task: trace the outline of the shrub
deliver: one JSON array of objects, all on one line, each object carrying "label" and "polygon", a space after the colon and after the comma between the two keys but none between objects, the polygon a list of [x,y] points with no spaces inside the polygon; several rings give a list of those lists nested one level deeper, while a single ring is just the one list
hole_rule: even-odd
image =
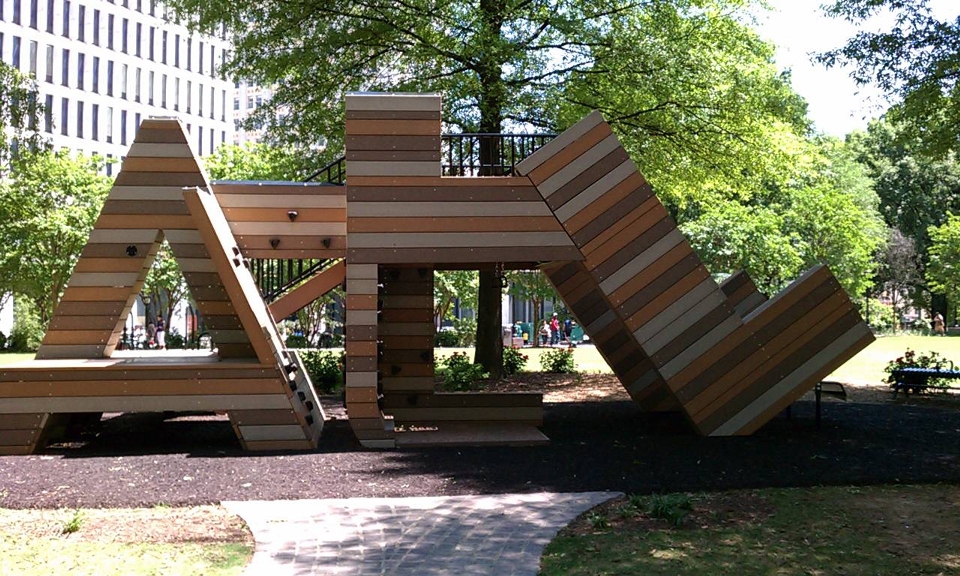
[{"label": "shrub", "polygon": [[39,348],[44,336],[44,328],[40,322],[39,316],[31,302],[24,298],[15,298],[14,307],[14,323],[7,343],[9,348],[13,352],[34,352]]},{"label": "shrub", "polygon": [[344,381],[344,352],[340,352],[316,350],[306,350],[298,352],[314,386],[320,393],[329,394],[341,389]]},{"label": "shrub", "polygon": [[303,336],[299,334],[292,334],[286,338],[285,344],[286,348],[291,349],[291,348],[300,349],[309,347],[309,343],[307,339]]},{"label": "shrub", "polygon": [[471,318],[460,318],[453,321],[454,332],[457,338],[457,346],[462,347],[469,347],[474,346],[476,339],[477,324],[475,319]]},{"label": "shrub", "polygon": [[458,391],[469,390],[473,388],[478,380],[485,378],[488,376],[481,365],[472,363],[468,358],[466,353],[455,353],[444,359],[440,360],[441,372],[443,375],[443,388],[448,391]]},{"label": "shrub", "polygon": [[[904,368],[927,368],[941,370],[954,369],[953,362],[941,356],[935,351],[919,354],[908,348],[903,355],[889,362],[884,370],[887,375],[885,382],[894,388],[896,382],[893,371]],[[945,389],[949,384],[948,380],[931,378],[926,385]],[[912,388],[908,387],[908,392],[918,393],[923,392],[923,388]]]},{"label": "shrub", "polygon": [[507,347],[503,349],[503,367],[505,374],[516,374],[524,369],[528,360],[528,356],[522,353],[520,349],[513,347]]},{"label": "shrub", "polygon": [[7,336],[2,332],[0,332],[0,350],[2,350],[6,349],[7,345]]},{"label": "shrub", "polygon": [[609,521],[606,515],[600,512],[591,512],[586,518],[591,527],[597,530],[605,530],[609,528]]},{"label": "shrub", "polygon": [[185,339],[175,328],[169,328],[165,334],[165,343],[167,349],[184,349],[186,344]]},{"label": "shrub", "polygon": [[893,330],[896,318],[894,310],[892,306],[884,303],[877,299],[871,299],[867,307],[862,311],[867,322],[872,331],[877,332],[889,332]]},{"label": "shrub", "polygon": [[544,372],[553,373],[575,373],[576,369],[573,357],[573,349],[569,348],[553,348],[546,351],[541,355],[540,360],[541,367]]},{"label": "shrub", "polygon": [[440,347],[457,347],[459,340],[459,338],[455,331],[451,330],[441,330],[435,333],[435,346]]},{"label": "shrub", "polygon": [[692,500],[685,494],[670,494],[666,495],[655,495],[651,496],[647,504],[646,511],[652,517],[666,520],[673,525],[679,527],[692,509]]}]

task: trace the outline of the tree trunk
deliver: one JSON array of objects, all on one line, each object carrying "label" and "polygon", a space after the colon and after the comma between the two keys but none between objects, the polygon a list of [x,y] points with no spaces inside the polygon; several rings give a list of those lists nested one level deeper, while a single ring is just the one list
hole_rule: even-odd
[{"label": "tree trunk", "polygon": [[[502,56],[498,53],[506,7],[503,0],[480,0],[483,34],[489,42],[489,46],[478,63],[477,70],[480,82],[480,91],[478,102],[480,113],[480,133],[498,133],[502,132],[503,110],[506,100],[506,94],[502,76]],[[479,279],[475,362],[481,364],[493,378],[503,377],[502,357],[503,351],[501,320],[502,285],[501,279],[493,270],[480,270]],[[495,175],[494,168],[497,163],[495,159],[499,146],[495,139],[481,139],[479,149],[481,163],[480,176]]]}]

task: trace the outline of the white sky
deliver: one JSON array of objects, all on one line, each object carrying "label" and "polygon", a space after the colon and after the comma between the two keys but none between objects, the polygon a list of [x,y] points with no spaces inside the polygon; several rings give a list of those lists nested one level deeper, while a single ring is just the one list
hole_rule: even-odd
[{"label": "white sky", "polygon": [[[869,120],[882,114],[887,106],[885,101],[875,88],[868,86],[857,87],[846,69],[834,68],[828,70],[823,66],[811,61],[811,54],[838,47],[857,32],[857,27],[842,20],[826,17],[819,7],[828,0],[769,0],[772,10],[767,14],[758,16],[758,30],[760,35],[778,46],[777,62],[780,67],[791,69],[794,89],[806,99],[809,105],[809,114],[819,131],[841,137],[853,130],[865,128]],[[932,0],[931,5],[939,18],[956,18],[958,13],[957,0]],[[881,18],[874,27],[891,20]]]}]

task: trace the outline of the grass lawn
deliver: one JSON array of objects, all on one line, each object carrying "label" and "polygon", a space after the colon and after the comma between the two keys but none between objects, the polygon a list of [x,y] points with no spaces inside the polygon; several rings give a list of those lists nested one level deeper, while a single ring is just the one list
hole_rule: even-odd
[{"label": "grass lawn", "polygon": [[32,359],[35,355],[32,353],[0,353],[0,366],[7,364],[10,364],[27,360]]},{"label": "grass lawn", "polygon": [[[828,379],[855,385],[882,385],[885,377],[883,370],[888,362],[900,356],[909,348],[919,352],[935,351],[960,366],[960,337],[950,337],[900,335],[880,337],[864,350],[828,377]],[[585,372],[612,372],[595,347],[588,345],[577,347],[574,351],[574,358],[578,370]],[[529,356],[526,371],[540,371],[539,357],[550,348],[524,348],[523,353]],[[439,358],[448,356],[454,352],[466,353],[472,358],[474,348],[437,348],[434,355]]]},{"label": "grass lawn", "polygon": [[[0,574],[15,574],[25,576],[46,576],[52,574],[91,575],[191,575],[236,576],[242,573],[254,553],[249,533],[238,518],[228,516],[219,507],[207,506],[186,509],[166,508],[114,510],[0,510]],[[208,518],[227,519],[222,524]]]},{"label": "grass lawn", "polygon": [[679,529],[644,512],[636,514],[626,502],[588,513],[565,530],[547,547],[541,560],[541,576],[578,575],[777,575],[786,576],[799,575],[960,574],[960,486],[925,486],[836,487],[803,489],[766,489],[691,496],[693,509]]}]

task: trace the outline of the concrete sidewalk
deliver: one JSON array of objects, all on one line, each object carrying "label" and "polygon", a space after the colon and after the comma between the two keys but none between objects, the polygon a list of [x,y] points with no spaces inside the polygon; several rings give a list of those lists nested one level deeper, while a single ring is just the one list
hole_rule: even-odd
[{"label": "concrete sidewalk", "polygon": [[388,575],[401,576],[458,575],[537,575],[542,551],[559,530],[584,511],[620,494],[611,492],[549,493],[438,497],[222,502],[225,507],[245,520],[253,532],[256,542],[256,553],[246,575]]}]

